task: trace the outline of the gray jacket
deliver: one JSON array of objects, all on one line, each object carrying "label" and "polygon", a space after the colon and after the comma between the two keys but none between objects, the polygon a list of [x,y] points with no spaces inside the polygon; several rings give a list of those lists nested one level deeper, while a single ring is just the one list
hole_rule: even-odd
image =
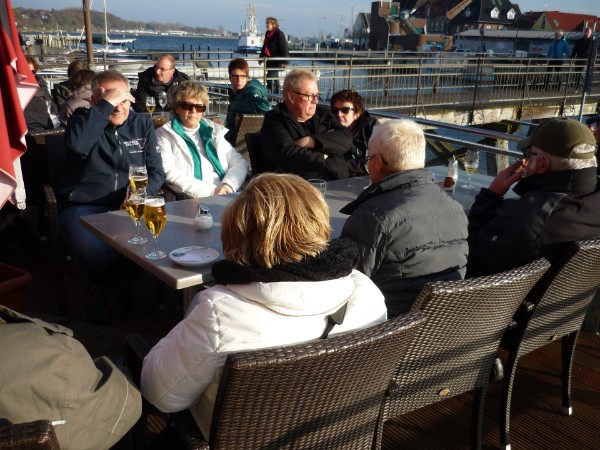
[{"label": "gray jacket", "polygon": [[370,186],[361,193],[357,199],[343,208],[342,213],[351,214],[342,229],[342,237],[350,238],[359,244],[360,256],[357,269],[369,276],[384,294],[389,316],[395,316],[408,310],[425,283],[430,281],[457,280],[464,277],[468,251],[467,238],[467,219],[462,206],[439,187],[430,171],[425,169],[400,172],[389,176]]}]

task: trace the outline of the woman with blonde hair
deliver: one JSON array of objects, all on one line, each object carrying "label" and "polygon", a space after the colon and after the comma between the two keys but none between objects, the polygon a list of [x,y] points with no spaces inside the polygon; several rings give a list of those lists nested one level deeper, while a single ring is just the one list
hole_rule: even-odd
[{"label": "woman with blonde hair", "polygon": [[329,209],[320,192],[306,181],[296,175],[267,173],[254,178],[228,207],[223,217],[221,234],[225,259],[214,264],[212,270],[216,285],[197,294],[184,319],[152,349],[144,361],[141,386],[144,397],[164,412],[174,412],[189,408],[207,439],[222,368],[228,353],[297,343],[325,336],[332,314],[345,310],[343,322],[331,329],[331,335],[371,326],[387,319],[383,296],[368,277],[353,269],[353,264],[358,255],[356,246],[350,241],[341,239],[330,242]]},{"label": "woman with blonde hair", "polygon": [[181,192],[188,197],[197,198],[236,192],[243,184],[248,172],[248,163],[230,144],[225,137],[228,130],[223,126],[202,117],[208,106],[208,90],[203,86],[192,80],[181,83],[173,88],[171,103],[173,110],[170,120],[157,130],[158,143],[163,163],[167,185],[177,192]]}]

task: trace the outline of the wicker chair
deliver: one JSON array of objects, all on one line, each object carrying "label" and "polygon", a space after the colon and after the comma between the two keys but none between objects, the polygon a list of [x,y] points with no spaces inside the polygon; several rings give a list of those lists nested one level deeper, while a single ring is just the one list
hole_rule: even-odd
[{"label": "wicker chair", "polygon": [[457,281],[427,283],[413,304],[412,310],[421,310],[426,318],[425,325],[419,328],[406,353],[400,360],[384,404],[382,414],[383,421],[468,391],[475,390],[472,420],[472,448],[481,448],[481,440],[484,398],[491,368],[504,332],[513,314],[534,285],[548,269],[550,265],[544,258],[519,268],[494,275]]},{"label": "wicker chair", "polygon": [[[384,395],[395,367],[423,320],[421,313],[417,311],[369,328],[330,338],[291,346],[242,352],[229,355],[224,367],[214,410],[209,445],[201,434],[189,411],[171,414],[173,422],[187,449],[297,449],[367,449],[378,448],[376,428]],[[132,372],[140,368],[132,366]]]},{"label": "wicker chair", "polygon": [[4,423],[0,420],[0,449],[7,450],[59,450],[60,448],[52,423],[48,420],[40,420],[31,422],[18,424]]},{"label": "wicker chair", "polygon": [[67,162],[67,153],[64,138],[64,129],[63,133],[50,135],[46,137],[46,149],[48,173],[48,183],[42,186],[44,197],[44,216],[46,220],[46,231],[53,258],[54,281],[59,313],[65,317],[68,315],[67,309],[66,294],[64,283],[64,266],[65,254],[64,249],[65,245],[60,237],[58,229],[58,208],[56,196],[54,190],[60,176],[64,172]]},{"label": "wicker chair", "polygon": [[264,115],[256,114],[242,114],[235,135],[234,142],[234,146],[241,155],[250,163],[250,158],[248,152],[245,136],[248,133],[260,133],[264,119]]},{"label": "wicker chair", "polygon": [[510,331],[512,338],[505,343],[508,353],[503,384],[501,420],[501,444],[510,449],[510,438],[509,434],[511,398],[513,385],[518,363],[520,357],[562,337],[562,412],[567,415],[572,415],[571,394],[571,370],[577,338],[588,307],[600,285],[600,240],[579,241],[569,246],[559,261],[555,262],[545,276],[540,280],[527,298],[515,329]]}]

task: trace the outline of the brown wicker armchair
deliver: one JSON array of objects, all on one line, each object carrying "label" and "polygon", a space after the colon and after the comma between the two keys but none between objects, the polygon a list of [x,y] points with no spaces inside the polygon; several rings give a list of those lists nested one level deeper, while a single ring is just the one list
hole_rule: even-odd
[{"label": "brown wicker armchair", "polygon": [[579,241],[570,245],[562,256],[536,285],[525,301],[515,329],[510,331],[511,340],[503,340],[509,353],[506,364],[501,407],[501,444],[510,449],[510,438],[509,434],[510,420],[511,395],[519,358],[557,339],[562,338],[562,412],[567,415],[572,415],[571,394],[571,370],[577,338],[588,307],[600,285],[600,240]]},{"label": "brown wicker armchair", "polygon": [[234,146],[239,153],[250,163],[245,136],[248,133],[260,133],[264,119],[264,115],[256,114],[241,114],[234,140]]},{"label": "brown wicker armchair", "polygon": [[[214,411],[209,445],[201,434],[188,410],[170,416],[187,449],[297,449],[349,449],[353,450],[378,448],[376,427],[384,395],[395,367],[423,320],[421,313],[417,311],[372,327],[327,339],[290,346],[235,353],[228,356],[222,375]],[[132,372],[139,370],[139,364],[132,366]]]},{"label": "brown wicker armchair", "polygon": [[52,423],[48,420],[40,420],[31,422],[18,424],[4,423],[0,420],[0,449],[7,450],[59,450],[60,448]]},{"label": "brown wicker armchair", "polygon": [[400,359],[384,404],[382,414],[383,421],[468,391],[475,390],[472,420],[472,448],[481,448],[482,419],[485,394],[491,368],[504,332],[513,314],[534,285],[549,268],[549,264],[544,258],[519,268],[494,275],[458,281],[427,283],[414,303],[412,310],[421,310],[426,318],[425,324],[419,328],[404,357]]},{"label": "brown wicker armchair", "polygon": [[270,166],[266,160],[265,162],[260,146],[260,133],[246,133],[245,138],[247,145],[247,149],[250,160],[251,169],[252,175],[257,175],[269,171]]}]

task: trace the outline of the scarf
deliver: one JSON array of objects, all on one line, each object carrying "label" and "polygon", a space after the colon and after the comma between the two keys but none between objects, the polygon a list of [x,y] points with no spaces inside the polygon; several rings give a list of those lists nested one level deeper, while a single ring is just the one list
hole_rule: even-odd
[{"label": "scarf", "polygon": [[[207,157],[213,168],[221,180],[225,177],[225,172],[219,160],[218,155],[213,143],[212,136],[213,129],[205,122],[201,120],[200,123],[200,136],[205,146]],[[196,145],[190,137],[186,133],[177,115],[174,115],[172,121],[172,130],[186,142],[194,163],[194,177],[197,179],[202,180],[202,173],[200,153]]]},{"label": "scarf", "polygon": [[346,239],[336,239],[331,241],[327,249],[314,257],[308,256],[299,262],[278,264],[270,269],[254,265],[248,266],[241,265],[225,260],[217,262],[212,266],[212,273],[217,284],[246,284],[254,282],[298,282],[331,280],[341,278],[349,275],[358,259],[358,247],[353,241]]},{"label": "scarf", "polygon": [[273,28],[273,30],[265,32],[264,47],[264,52],[267,57],[268,57],[272,56],[269,48],[270,40],[273,37],[277,30],[277,28]]}]

